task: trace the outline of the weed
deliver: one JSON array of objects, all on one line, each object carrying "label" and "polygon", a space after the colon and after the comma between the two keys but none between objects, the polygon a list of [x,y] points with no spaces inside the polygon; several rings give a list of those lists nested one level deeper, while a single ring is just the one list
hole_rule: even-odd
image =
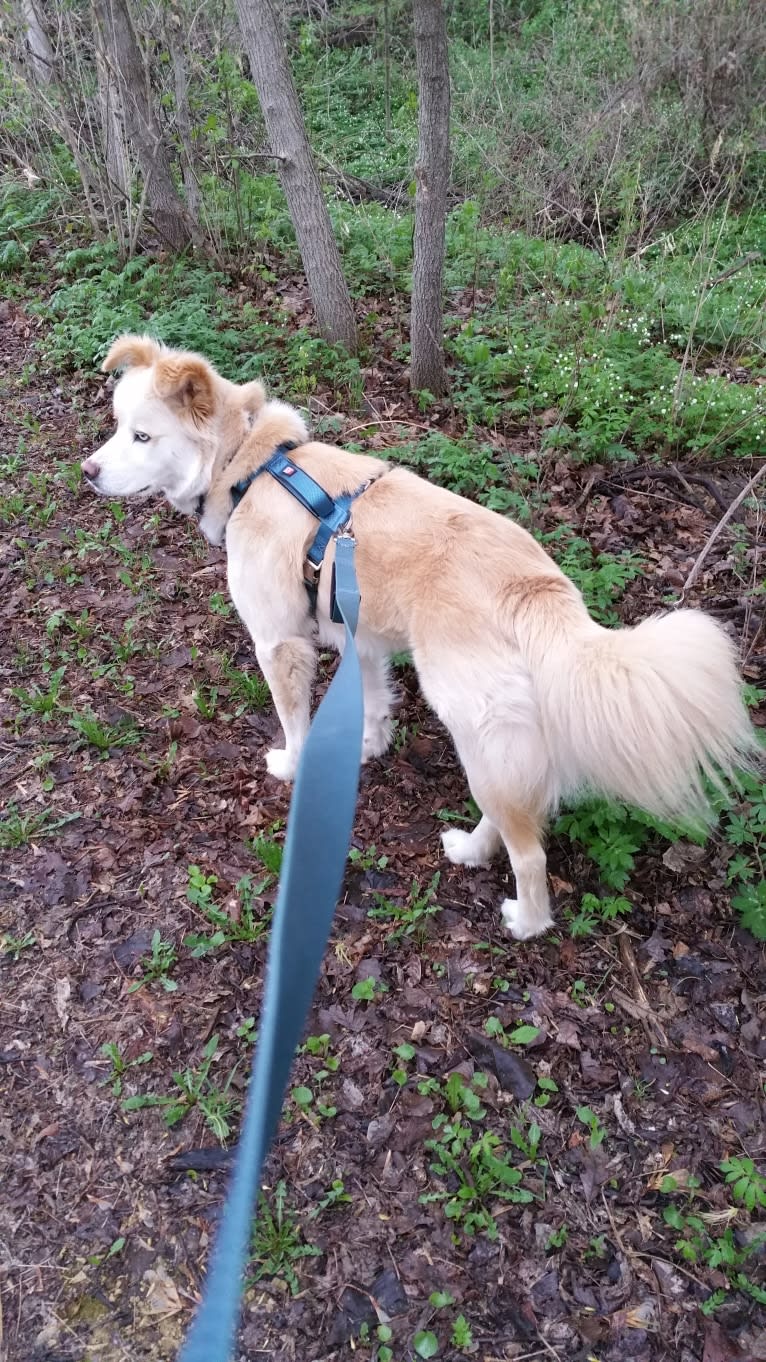
[{"label": "weed", "polygon": [[387,942],[393,942],[422,929],[428,919],[441,911],[440,906],[434,901],[440,880],[440,872],[436,872],[426,888],[421,888],[420,881],[415,878],[405,904],[397,904],[378,891],[374,891],[375,907],[369,910],[368,916],[385,921],[392,921],[396,924],[387,937]]},{"label": "weed", "polygon": [[306,1258],[320,1256],[321,1249],[304,1242],[297,1220],[296,1213],[287,1207],[287,1190],[284,1180],[280,1180],[274,1189],[273,1209],[264,1194],[261,1199],[251,1238],[250,1263],[255,1269],[249,1280],[258,1281],[267,1277],[284,1279],[292,1294],[297,1294],[299,1287],[296,1265]]},{"label": "weed", "polygon": [[43,690],[38,686],[28,689],[19,686],[11,688],[11,693],[20,703],[19,718],[37,717],[43,722],[49,722],[61,705],[61,695],[66,667],[61,666],[49,674],[47,681],[47,688]]},{"label": "weed", "polygon": [[80,714],[74,713],[69,720],[69,724],[79,736],[80,740],[77,746],[91,746],[105,756],[113,748],[120,748],[137,744],[142,737],[134,720],[126,716],[115,725],[101,720],[91,710]]},{"label": "weed", "polygon": [[595,895],[588,893],[582,897],[579,911],[575,915],[570,909],[564,913],[568,920],[572,937],[592,935],[600,926],[615,921],[618,917],[631,915],[631,906],[628,900],[623,897],[614,897],[600,898]]},{"label": "weed", "polygon": [[408,1082],[409,1075],[406,1069],[400,1066],[403,1064],[409,1064],[415,1056],[416,1052],[414,1046],[408,1043],[403,1043],[393,1049],[393,1053],[401,1063],[393,1068],[391,1075],[392,1081],[399,1086],[403,1086]]},{"label": "weed", "polygon": [[490,1017],[485,1021],[484,1028],[487,1035],[497,1038],[506,1048],[512,1045],[528,1045],[533,1043],[540,1034],[539,1028],[526,1024],[521,1024],[509,1033],[505,1029],[497,1017]]},{"label": "weed", "polygon": [[171,942],[162,940],[159,929],[155,929],[151,939],[151,954],[139,962],[142,972],[141,977],[129,986],[128,992],[132,993],[149,984],[158,982],[165,992],[176,991],[178,983],[170,977],[170,971],[178,958]]},{"label": "weed", "polygon": [[[733,1226],[729,1223],[721,1234],[715,1234],[716,1214],[698,1213],[691,1209],[682,1209],[673,1203],[664,1208],[663,1217],[665,1224],[677,1233],[673,1248],[684,1262],[691,1264],[700,1263],[723,1274],[731,1288],[736,1289],[761,1304],[766,1304],[766,1290],[751,1279],[746,1270],[750,1259],[758,1255],[766,1242],[766,1234],[760,1233],[743,1245],[737,1243]],[[716,1291],[706,1304],[708,1314],[722,1304],[725,1298]]]},{"label": "weed", "polygon": [[376,844],[372,845],[364,851],[354,847],[349,850],[348,859],[356,869],[366,872],[374,870],[384,870],[389,862],[389,858],[384,854],[378,855]]},{"label": "weed", "polygon": [[559,1091],[558,1086],[554,1080],[546,1075],[539,1075],[537,1079],[537,1091],[533,1101],[536,1107],[542,1108],[549,1105],[552,1095]]},{"label": "weed", "polygon": [[727,881],[736,891],[732,899],[732,906],[739,912],[743,926],[759,940],[766,940],[766,783],[750,771],[740,775],[741,797],[736,806],[724,810],[722,816],[722,834],[726,841],[735,851],[727,866]]},{"label": "weed", "polygon": [[100,1053],[110,1060],[112,1065],[111,1073],[103,1081],[111,1084],[111,1091],[114,1096],[122,1096],[124,1078],[130,1069],[144,1065],[152,1060],[154,1052],[146,1051],[131,1060],[125,1059],[115,1043],[106,1043],[101,1046]]},{"label": "weed", "polygon": [[431,1172],[444,1179],[448,1186],[421,1196],[421,1203],[438,1202],[443,1204],[445,1215],[459,1226],[468,1237],[483,1230],[491,1240],[497,1238],[498,1230],[491,1208],[496,1202],[528,1203],[534,1199],[532,1192],[522,1187],[522,1172],[513,1165],[508,1154],[504,1153],[501,1139],[492,1132],[485,1132],[477,1139],[459,1115],[434,1117],[435,1138],[426,1142],[426,1148],[433,1156]]},{"label": "weed", "polygon": [[272,825],[268,833],[259,835],[245,842],[246,847],[269,873],[273,880],[280,875],[283,856],[283,845],[277,841],[275,835],[282,827],[282,822],[278,821]]},{"label": "weed", "polygon": [[216,591],[211,594],[209,604],[211,612],[225,618],[231,614],[233,608],[230,602],[229,603],[221,592]]},{"label": "weed", "polygon": [[354,984],[351,991],[351,995],[354,1000],[372,1002],[379,1000],[388,990],[388,986],[381,980],[370,977],[366,977]]},{"label": "weed", "polygon": [[[598,799],[592,799],[583,802],[571,811],[563,814],[556,822],[554,832],[580,843],[590,857],[598,866],[600,877],[607,886],[619,890],[624,888],[633,869],[635,854],[643,848],[651,834],[655,833],[670,840],[677,840],[678,829],[640,810]],[[699,830],[684,828],[685,836],[700,843],[705,840]]]},{"label": "weed", "polygon": [[437,1337],[432,1331],[420,1330],[413,1337],[413,1347],[417,1356],[422,1359],[430,1359],[436,1357],[439,1351],[439,1343]]},{"label": "weed", "polygon": [[168,1127],[178,1124],[192,1109],[197,1109],[218,1140],[224,1143],[231,1134],[231,1117],[239,1108],[239,1101],[227,1094],[236,1072],[235,1065],[222,1088],[218,1088],[210,1078],[210,1070],[218,1048],[218,1035],[213,1035],[205,1046],[201,1063],[196,1069],[191,1067],[174,1072],[172,1076],[177,1091],[169,1094],[141,1094],[125,1099],[122,1105],[124,1111],[128,1112],[146,1108],[159,1108]]},{"label": "weed", "polygon": [[593,1152],[600,1147],[606,1137],[606,1132],[599,1119],[598,1115],[589,1107],[583,1105],[576,1108],[577,1119],[586,1126],[589,1132],[589,1147]]},{"label": "weed", "polygon": [[74,813],[55,818],[50,810],[44,809],[40,811],[22,814],[14,803],[10,802],[7,806],[5,818],[0,821],[0,849],[15,849],[39,838],[53,835],[58,829],[79,818],[81,813]]},{"label": "weed", "polygon": [[747,1157],[731,1156],[720,1164],[720,1169],[725,1175],[726,1184],[730,1186],[733,1198],[748,1211],[752,1212],[766,1208],[766,1178],[757,1170],[753,1161]]},{"label": "weed", "polygon": [[460,1314],[454,1320],[452,1329],[451,1338],[452,1346],[463,1352],[473,1352],[474,1342],[472,1330],[464,1315]]},{"label": "weed", "polygon": [[234,713],[238,716],[246,712],[259,711],[266,707],[270,700],[270,690],[265,678],[255,671],[244,671],[235,667],[227,658],[221,660],[222,675],[228,683],[230,696],[238,702]]},{"label": "weed", "polygon": [[191,693],[198,713],[202,719],[209,721],[215,717],[218,699],[218,687],[206,684],[197,684]]},{"label": "weed", "polygon": [[335,1208],[344,1205],[350,1204],[352,1200],[351,1196],[346,1192],[344,1183],[341,1177],[333,1180],[330,1187],[321,1197],[317,1204],[309,1213],[311,1218],[316,1218],[322,1211]]},{"label": "weed", "polygon": [[15,937],[5,932],[0,940],[0,948],[3,954],[15,962],[19,960],[21,953],[37,944],[37,939],[34,933],[30,931],[25,933],[22,937]]},{"label": "weed", "polygon": [[184,938],[184,945],[191,949],[193,957],[198,958],[224,945],[239,941],[250,943],[257,942],[269,928],[271,917],[270,911],[257,913],[256,899],[272,881],[270,873],[256,885],[249,874],[242,876],[236,886],[239,902],[239,915],[235,918],[214,903],[214,890],[219,880],[214,874],[206,875],[197,865],[189,865],[186,897],[216,929],[212,935],[189,933]]}]

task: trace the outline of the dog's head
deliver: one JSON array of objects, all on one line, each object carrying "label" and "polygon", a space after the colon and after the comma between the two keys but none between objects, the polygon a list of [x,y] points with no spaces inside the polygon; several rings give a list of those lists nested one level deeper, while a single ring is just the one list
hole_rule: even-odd
[{"label": "dog's head", "polygon": [[265,399],[264,389],[256,381],[238,387],[221,378],[207,361],[195,354],[168,350],[149,337],[125,336],[116,339],[103,363],[103,371],[126,370],[114,391],[114,408],[117,430],[110,440],[82,463],[83,474],[95,491],[109,497],[138,496],[161,492],[182,512],[192,513],[200,495],[207,491],[216,454],[224,441],[234,451],[245,437]]}]

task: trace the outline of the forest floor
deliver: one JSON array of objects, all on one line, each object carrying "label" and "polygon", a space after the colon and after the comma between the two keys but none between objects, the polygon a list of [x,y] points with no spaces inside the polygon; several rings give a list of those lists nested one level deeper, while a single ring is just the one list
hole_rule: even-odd
[{"label": "forest floor", "polygon": [[[372,1356],[621,1362],[725,1362],[766,1357],[764,1250],[747,1253],[765,1209],[744,1216],[720,1170],[721,1160],[766,1155],[764,949],[737,923],[726,882],[730,846],[714,833],[705,846],[650,836],[626,889],[633,911],[574,937],[567,924],[585,892],[601,893],[597,868],[575,842],[553,835],[549,863],[559,931],[522,946],[502,934],[497,905],[509,890],[507,865],[474,872],[449,866],[439,852],[445,816],[468,817],[466,784],[447,736],[421,699],[411,667],[403,666],[395,749],[364,770],[349,873],[268,1175],[267,1212],[255,1237],[239,1355],[282,1362]],[[7,1358],[27,1362],[140,1362],[174,1357],[196,1301],[225,1183],[225,1162],[247,1077],[289,790],[266,775],[263,758],[278,729],[268,698],[247,690],[252,648],[227,599],[223,558],[165,505],[110,507],[80,486],[76,463],[111,428],[107,387],[83,376],[60,385],[34,368],[36,321],[17,303],[5,304],[0,335],[0,446],[6,466],[0,641],[2,832],[0,999],[0,1134],[2,1342]],[[683,484],[549,462],[536,525],[570,524],[603,551],[637,550],[645,565],[617,605],[626,623],[642,618],[683,582],[721,513],[713,501],[692,505]],[[763,685],[766,645],[762,620],[741,587],[746,544],[720,536],[690,597],[725,619],[743,650],[746,679]],[[391,420],[427,424],[392,379],[377,405]],[[214,909],[229,923],[222,944],[196,955],[184,938],[215,935]],[[745,481],[734,464],[715,470],[727,501]],[[533,430],[518,433],[518,451],[535,452]]]}]

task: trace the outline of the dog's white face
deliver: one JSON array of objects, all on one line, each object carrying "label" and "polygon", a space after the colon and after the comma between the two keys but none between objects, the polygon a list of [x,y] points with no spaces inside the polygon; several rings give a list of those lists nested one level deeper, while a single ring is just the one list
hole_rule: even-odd
[{"label": "dog's white face", "polygon": [[154,367],[137,367],[129,370],[116,387],[114,395],[114,410],[117,427],[116,433],[82,465],[84,475],[95,491],[102,495],[113,497],[147,496],[157,492],[163,493],[179,511],[190,513],[194,510],[199,495],[206,490],[209,479],[202,438],[190,422],[181,418],[170,404],[156,393]]}]

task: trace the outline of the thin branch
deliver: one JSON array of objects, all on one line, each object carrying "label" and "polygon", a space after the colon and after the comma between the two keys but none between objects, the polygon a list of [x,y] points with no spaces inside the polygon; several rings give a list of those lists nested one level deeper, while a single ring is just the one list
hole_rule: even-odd
[{"label": "thin branch", "polygon": [[696,580],[709,553],[722,531],[732,518],[741,504],[752,492],[757,484],[766,473],[766,464],[765,462],[748,482],[731,504],[714,529],[696,560],[684,584],[682,594],[689,590]]}]

